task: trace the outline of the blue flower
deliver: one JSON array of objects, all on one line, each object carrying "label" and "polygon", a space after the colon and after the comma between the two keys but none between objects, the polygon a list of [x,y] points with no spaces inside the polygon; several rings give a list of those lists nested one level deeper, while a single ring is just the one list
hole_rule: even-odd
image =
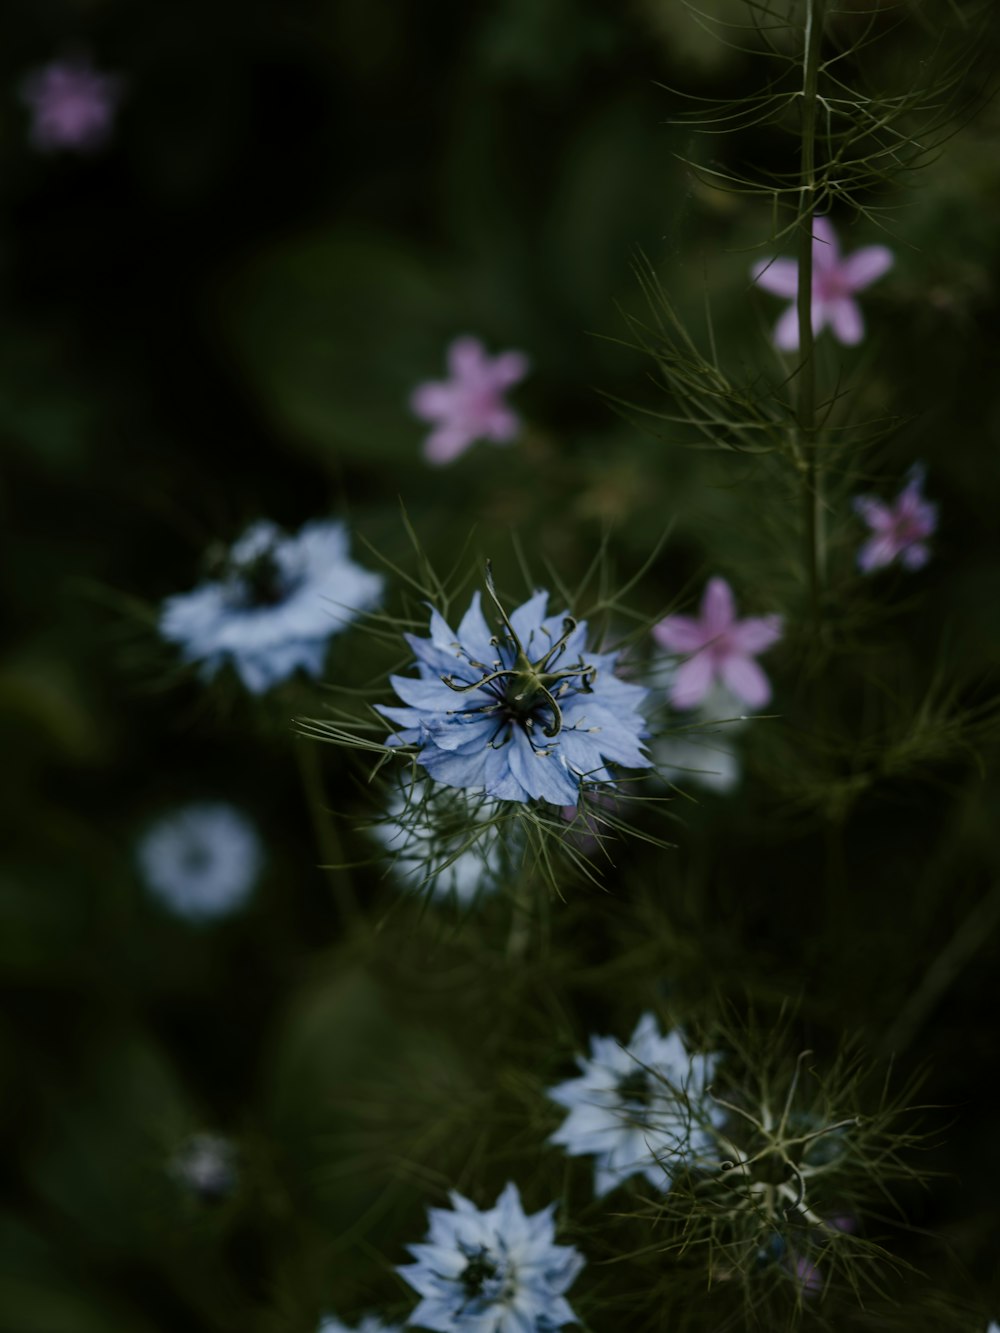
[{"label": "blue flower", "polygon": [[418,678],[393,676],[391,682],[405,707],[380,707],[381,713],[401,728],[388,744],[417,746],[418,760],[433,779],[447,786],[484,792],[496,800],[523,802],[538,798],[558,806],[577,805],[583,788],[615,783],[609,763],[635,768],[650,766],[641,746],[645,723],[638,710],[648,690],[621,680],[613,673],[618,654],[591,651],[586,648],[587,625],[567,615],[547,616],[548,593],[541,591],[507,616],[497,598],[488,569],[486,587],[501,619],[501,629],[493,634],[483,615],[478,591],[455,633],[435,609],[431,610],[430,639],[406,635],[417,660]]},{"label": "blue flower", "polygon": [[423,779],[401,786],[391,797],[385,818],[371,826],[371,833],[392,857],[392,867],[397,876],[418,892],[427,890],[438,901],[452,899],[464,907],[474,902],[480,894],[497,889],[507,850],[499,825],[494,820],[498,807],[493,801],[468,799],[462,794],[447,791]]},{"label": "blue flower", "polygon": [[191,1136],[170,1161],[171,1172],[176,1180],[206,1202],[221,1200],[233,1191],[237,1182],[238,1174],[235,1148],[231,1141],[219,1135],[208,1133],[198,1133]]},{"label": "blue flower", "polygon": [[664,1192],[671,1187],[671,1168],[701,1160],[714,1148],[713,1126],[721,1125],[726,1111],[708,1100],[707,1089],[719,1056],[689,1054],[678,1032],[662,1037],[655,1019],[649,1012],[641,1018],[627,1046],[611,1037],[591,1037],[591,1057],[577,1059],[582,1075],[549,1090],[549,1097],[571,1112],[549,1141],[564,1146],[568,1154],[595,1156],[595,1193],[600,1197],[636,1173]]},{"label": "blue flower", "polygon": [[184,661],[201,663],[202,675],[212,679],[225,663],[231,663],[250,692],[260,695],[301,668],[314,677],[322,672],[328,639],[379,600],[383,582],[380,576],[362,568],[349,559],[347,531],[340,521],[309,522],[295,537],[286,536],[270,521],[259,521],[250,527],[230,550],[221,579],[204,583],[191,592],[167,598],[161,610],[159,629],[165,639],[179,644]]},{"label": "blue flower", "polygon": [[394,1324],[387,1324],[376,1316],[365,1315],[353,1331],[334,1316],[326,1316],[321,1320],[317,1333],[403,1333],[401,1326]]},{"label": "blue flower", "polygon": [[430,1231],[426,1242],[407,1247],[416,1261],[397,1270],[423,1299],[409,1318],[414,1325],[440,1333],[543,1333],[577,1320],[564,1296],[585,1262],[575,1247],[554,1244],[554,1204],[535,1214],[525,1215],[516,1185],[508,1183],[493,1208],[483,1211],[457,1193],[451,1193],[452,1210],[429,1208]]},{"label": "blue flower", "polygon": [[263,851],[255,828],[239,810],[225,803],[202,803],[179,808],[150,827],[140,841],[136,853],[139,868],[150,892],[171,911],[194,922],[208,921],[228,915],[243,905],[254,887],[262,866]]}]

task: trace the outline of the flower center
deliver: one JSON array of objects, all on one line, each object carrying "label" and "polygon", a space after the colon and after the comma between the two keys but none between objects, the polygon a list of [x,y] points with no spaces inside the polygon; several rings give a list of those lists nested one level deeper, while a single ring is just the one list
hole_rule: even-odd
[{"label": "flower center", "polygon": [[229,598],[233,605],[246,610],[273,607],[286,601],[300,581],[279,559],[274,546],[268,545],[248,559],[232,566],[228,572]]},{"label": "flower center", "polygon": [[814,293],[818,300],[825,302],[837,300],[851,293],[848,285],[838,270],[834,269],[829,271],[821,271],[814,276]]},{"label": "flower center", "polygon": [[443,683],[459,694],[481,689],[492,701],[476,711],[495,714],[499,725],[490,743],[499,747],[509,741],[509,724],[519,725],[529,737],[537,725],[547,739],[554,739],[562,729],[561,699],[569,692],[591,693],[597,669],[579,658],[575,664],[559,666],[568,642],[578,624],[571,616],[563,620],[561,636],[535,661],[529,658],[495,591],[491,567],[487,561],[487,589],[499,613],[506,634],[491,641],[502,651],[492,671],[484,664],[470,660],[470,665],[484,673],[478,680],[468,682],[449,675],[440,677]]},{"label": "flower center", "polygon": [[624,1103],[648,1108],[652,1100],[652,1090],[651,1083],[648,1073],[642,1069],[637,1069],[619,1079],[616,1089],[617,1094]]},{"label": "flower center", "polygon": [[498,1265],[494,1261],[485,1247],[480,1247],[479,1251],[470,1256],[466,1266],[459,1278],[466,1296],[470,1300],[484,1294],[484,1287],[490,1279],[495,1279],[499,1271]]}]

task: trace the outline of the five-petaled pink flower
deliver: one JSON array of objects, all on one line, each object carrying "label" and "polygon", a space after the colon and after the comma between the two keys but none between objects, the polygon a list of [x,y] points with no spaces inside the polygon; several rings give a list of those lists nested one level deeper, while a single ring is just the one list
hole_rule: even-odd
[{"label": "five-petaled pink flower", "polygon": [[528,359],[519,351],[508,351],[491,358],[477,338],[462,336],[453,341],[448,350],[449,380],[420,384],[411,396],[410,405],[415,415],[436,426],[424,443],[424,456],[430,463],[443,464],[452,461],[478,439],[487,439],[498,444],[510,443],[516,438],[521,426],[520,418],[503,402],[504,391],[522,379],[529,369]]},{"label": "five-petaled pink flower", "polygon": [[[845,256],[841,255],[836,234],[829,220],[817,216],[813,220],[813,270],[811,315],[814,335],[828,325],[842,345],[855,345],[863,339],[864,321],[854,295],[882,276],[893,264],[893,255],[887,247],[879,245],[865,247]],[[798,264],[796,260],[777,258],[757,262],[752,269],[753,280],[766,291],[793,301],[777,323],[774,333],[775,344],[782,350],[795,351],[800,346],[797,308]]]},{"label": "five-petaled pink flower", "polygon": [[20,97],[32,113],[30,136],[33,146],[41,150],[72,149],[87,152],[101,148],[109,137],[122,89],[121,80],[118,76],[97,71],[84,57],[56,61],[28,75],[21,84]]},{"label": "five-petaled pink flower", "polygon": [[687,656],[687,660],[678,667],[670,689],[671,704],[678,709],[693,708],[700,704],[718,679],[736,696],[752,707],[761,707],[771,699],[771,688],[767,677],[754,658],[769,648],[782,636],[781,616],[774,615],[737,619],[732,590],[724,579],[717,577],[707,583],[697,618],[681,615],[670,615],[655,625],[652,632],[658,643],[669,651]]},{"label": "five-petaled pink flower", "polygon": [[937,527],[937,505],[926,500],[921,493],[925,473],[922,466],[916,465],[910,469],[906,484],[894,501],[887,504],[871,496],[858,496],[853,500],[854,509],[871,530],[872,535],[861,547],[858,554],[858,567],[866,573],[888,566],[898,558],[907,570],[920,570],[927,562],[931,554],[926,540]]}]

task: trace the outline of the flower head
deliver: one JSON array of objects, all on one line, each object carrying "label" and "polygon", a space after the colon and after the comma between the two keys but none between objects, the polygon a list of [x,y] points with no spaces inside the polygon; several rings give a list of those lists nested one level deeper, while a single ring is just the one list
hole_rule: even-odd
[{"label": "flower head", "polygon": [[481,1211],[458,1193],[451,1193],[452,1210],[429,1208],[429,1233],[425,1243],[407,1246],[416,1262],[397,1269],[422,1298],[409,1320],[412,1324],[440,1333],[543,1333],[577,1320],[564,1295],[585,1263],[576,1248],[554,1244],[554,1204],[533,1215],[525,1215],[516,1185],[508,1183],[493,1208]]},{"label": "flower head", "polygon": [[[847,256],[842,256],[833,226],[826,217],[814,217],[813,222],[813,268],[811,314],[814,335],[829,325],[836,339],[844,345],[856,345],[864,337],[864,320],[854,295],[881,277],[894,264],[893,255],[887,247],[880,245],[864,247]],[[798,263],[790,259],[766,259],[754,264],[752,271],[753,280],[766,291],[793,301],[779,320],[774,332],[774,343],[782,350],[793,351],[799,348],[799,334],[797,309]]]},{"label": "flower head", "polygon": [[211,1133],[199,1133],[192,1136],[177,1152],[171,1160],[170,1168],[174,1178],[206,1202],[214,1202],[223,1198],[233,1190],[237,1180],[236,1154],[233,1144],[227,1139]]},{"label": "flower head", "polygon": [[548,593],[539,592],[508,616],[497,598],[489,570],[486,585],[502,624],[494,634],[483,615],[478,591],[456,632],[432,608],[429,639],[406,636],[417,660],[418,678],[394,676],[390,679],[405,708],[381,706],[379,711],[402,729],[388,743],[417,746],[418,760],[434,780],[448,786],[482,792],[496,800],[524,802],[538,798],[558,806],[577,805],[583,789],[615,782],[608,762],[635,768],[650,766],[642,750],[643,720],[637,710],[648,691],[614,676],[617,653],[592,652],[586,649],[587,625],[567,615],[547,616]]},{"label": "flower head", "polygon": [[718,1055],[690,1055],[677,1031],[662,1037],[655,1019],[649,1012],[641,1018],[627,1046],[610,1037],[591,1036],[591,1057],[577,1059],[582,1075],[550,1089],[547,1095],[570,1113],[550,1141],[564,1147],[570,1156],[593,1155],[595,1159],[595,1193],[601,1196],[637,1173],[661,1190],[669,1190],[675,1167],[695,1162],[712,1149],[711,1125],[722,1123],[725,1113],[706,1097]]},{"label": "flower head", "polygon": [[32,114],[30,137],[33,146],[42,151],[73,149],[85,152],[97,150],[108,141],[122,90],[120,77],[95,70],[85,58],[56,60],[28,75],[21,84],[20,95]]},{"label": "flower head", "polygon": [[496,824],[489,821],[497,806],[492,801],[468,801],[463,793],[447,791],[423,779],[393,793],[385,819],[373,825],[370,831],[393,857],[393,870],[400,879],[414,887],[428,891],[437,901],[451,899],[464,906],[473,903],[480,893],[491,892],[497,887],[504,849],[501,833]]},{"label": "flower head", "polygon": [[165,639],[179,644],[185,661],[201,663],[202,674],[210,679],[229,661],[252,693],[261,694],[301,668],[315,677],[322,672],[328,639],[377,602],[382,590],[382,577],[360,567],[349,558],[347,529],[338,521],[309,522],[295,537],[286,536],[272,522],[258,521],[247,530],[229,552],[221,578],[164,601],[158,628]]},{"label": "flower head", "polygon": [[443,464],[453,461],[477,439],[486,439],[499,444],[512,443],[520,429],[520,419],[503,401],[504,391],[521,380],[528,371],[528,359],[519,351],[507,351],[491,359],[478,339],[466,336],[453,341],[448,350],[449,380],[420,384],[411,395],[410,406],[415,414],[435,427],[424,443],[424,456],[430,463]]},{"label": "flower head", "polygon": [[246,902],[259,876],[264,854],[255,828],[239,810],[225,803],[204,803],[181,807],[149,828],[139,843],[136,854],[139,868],[150,892],[173,913],[194,922],[206,922],[231,914]]},{"label": "flower head", "polygon": [[402,1326],[395,1324],[388,1324],[376,1316],[370,1315],[365,1315],[353,1330],[334,1316],[325,1316],[321,1321],[316,1333],[403,1333]]},{"label": "flower head", "polygon": [[887,504],[869,496],[857,496],[853,502],[855,511],[870,528],[872,535],[861,547],[858,554],[858,568],[867,573],[889,565],[898,559],[905,568],[912,571],[922,568],[931,555],[926,540],[937,527],[937,506],[923,498],[924,469],[918,465],[910,469],[906,484],[894,501]]},{"label": "flower head", "polygon": [[678,667],[670,688],[670,702],[678,709],[692,709],[703,702],[718,680],[735,696],[751,707],[763,707],[771,699],[771,689],[767,677],[754,659],[780,639],[782,631],[781,617],[774,615],[737,619],[733,592],[723,578],[710,579],[702,598],[698,618],[673,614],[660,621],[652,630],[656,642],[669,651],[685,655],[687,660]]}]

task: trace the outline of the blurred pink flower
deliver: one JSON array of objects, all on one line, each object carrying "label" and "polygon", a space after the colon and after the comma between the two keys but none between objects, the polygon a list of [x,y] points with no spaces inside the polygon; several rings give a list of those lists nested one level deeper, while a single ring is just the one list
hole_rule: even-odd
[{"label": "blurred pink flower", "polygon": [[436,426],[424,442],[424,457],[433,464],[444,464],[452,461],[478,439],[487,439],[499,444],[511,443],[520,431],[521,420],[503,401],[503,392],[522,379],[529,370],[528,359],[519,351],[507,351],[491,359],[479,339],[464,336],[454,340],[448,349],[449,380],[423,383],[416,388],[410,399],[411,409],[418,417]]},{"label": "blurred pink flower", "polygon": [[34,147],[43,151],[65,148],[88,152],[102,147],[109,137],[122,90],[121,78],[94,69],[86,58],[76,57],[55,61],[29,74],[21,84],[20,96],[31,112],[30,140]]},{"label": "blurred pink flower", "polygon": [[687,660],[677,670],[670,689],[671,704],[678,709],[694,708],[704,700],[718,679],[735,695],[752,708],[763,706],[771,699],[771,689],[768,679],[754,658],[777,642],[782,632],[781,616],[773,615],[738,620],[732,592],[725,579],[715,577],[706,585],[697,618],[681,615],[668,616],[653,627],[653,636],[659,644],[671,652],[687,655]]},{"label": "blurred pink flower", "polygon": [[804,1294],[813,1295],[820,1291],[823,1285],[823,1278],[820,1269],[809,1260],[800,1256],[795,1259],[793,1268],[794,1274]]},{"label": "blurred pink flower", "polygon": [[[859,306],[852,296],[881,277],[894,264],[893,255],[887,247],[880,245],[864,247],[847,256],[841,256],[836,233],[826,217],[816,217],[813,221],[813,273],[811,314],[814,335],[829,325],[836,339],[844,345],[857,345],[864,337],[864,322]],[[798,263],[791,259],[776,258],[757,262],[752,269],[753,280],[766,291],[792,301],[777,323],[774,333],[774,342],[782,351],[798,350],[799,338],[797,307]]]},{"label": "blurred pink flower", "polygon": [[863,544],[858,553],[858,567],[866,573],[888,566],[898,558],[907,570],[920,570],[927,562],[931,554],[926,540],[937,527],[937,505],[927,501],[921,494],[925,472],[919,464],[909,470],[906,484],[895,500],[887,504],[871,496],[857,496],[853,502],[855,511],[869,527],[873,535]]}]

